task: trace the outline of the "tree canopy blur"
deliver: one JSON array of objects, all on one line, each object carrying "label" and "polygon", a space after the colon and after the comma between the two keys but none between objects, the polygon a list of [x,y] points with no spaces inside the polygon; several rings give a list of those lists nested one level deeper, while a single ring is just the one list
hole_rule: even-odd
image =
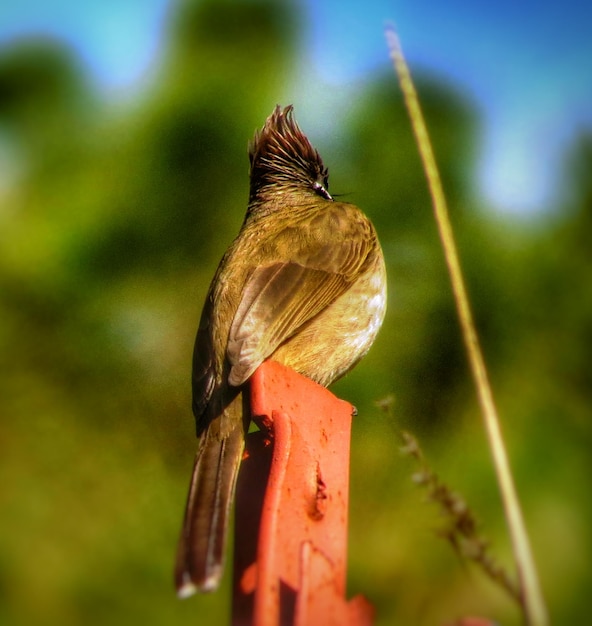
[{"label": "tree canopy blur", "polygon": [[[248,195],[246,144],[293,82],[304,24],[291,2],[184,2],[171,18],[167,43],[153,87],[125,107],[103,102],[69,50],[51,40],[21,41],[3,49],[0,58],[0,275],[1,415],[0,624],[24,625],[225,623],[229,615],[228,585],[217,594],[179,602],[173,592],[171,570],[195,445],[188,378],[193,340],[204,294],[221,254],[240,227]],[[481,614],[508,625],[521,622],[512,600],[471,566],[464,566],[435,532],[443,521],[410,478],[416,468],[399,452],[401,428],[412,430],[421,441],[430,464],[474,509],[501,562],[512,570],[511,555],[483,431],[468,373],[425,181],[396,80],[390,73],[368,79],[352,102],[339,134],[324,143],[308,133],[331,170],[331,190],[362,207],[375,223],[387,258],[389,277],[389,311],[377,343],[363,363],[332,390],[357,405],[352,447],[349,591],[366,595],[377,608],[377,624],[440,624],[466,614]],[[554,623],[576,623],[586,616],[592,509],[584,479],[591,467],[592,340],[592,133],[584,129],[565,158],[564,184],[554,211],[527,219],[493,214],[477,195],[474,166],[479,152],[479,113],[468,97],[435,76],[418,76],[418,86],[449,201],[466,277],[551,615]]]}]

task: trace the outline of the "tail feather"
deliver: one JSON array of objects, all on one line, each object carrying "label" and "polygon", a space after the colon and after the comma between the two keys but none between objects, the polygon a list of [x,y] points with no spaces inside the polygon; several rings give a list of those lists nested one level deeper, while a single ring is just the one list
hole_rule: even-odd
[{"label": "tail feather", "polygon": [[218,586],[222,575],[229,517],[239,468],[244,448],[244,437],[242,419],[234,420],[234,427],[222,437],[210,426],[202,436],[196,457],[179,545],[175,570],[175,584],[179,597],[186,597],[196,592],[206,592],[215,590]]}]

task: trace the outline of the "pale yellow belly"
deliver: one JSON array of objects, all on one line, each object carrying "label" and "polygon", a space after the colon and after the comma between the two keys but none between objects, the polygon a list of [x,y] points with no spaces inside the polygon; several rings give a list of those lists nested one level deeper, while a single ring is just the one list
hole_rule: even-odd
[{"label": "pale yellow belly", "polygon": [[384,317],[386,306],[386,275],[383,257],[379,254],[375,265],[343,295],[306,325],[291,339],[277,349],[271,358],[285,364],[302,374],[325,386],[342,376],[348,371],[365,355],[376,338]]}]

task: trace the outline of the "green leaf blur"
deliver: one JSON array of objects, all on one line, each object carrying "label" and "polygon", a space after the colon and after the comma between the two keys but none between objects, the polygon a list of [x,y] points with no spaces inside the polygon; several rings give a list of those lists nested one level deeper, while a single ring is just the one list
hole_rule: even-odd
[{"label": "green leaf blur", "polygon": [[[173,15],[156,78],[132,103],[102,101],[69,50],[52,40],[23,41],[3,50],[0,59],[0,454],[0,623],[12,626],[227,623],[230,613],[228,580],[217,594],[179,601],[172,590],[172,566],[195,445],[189,385],[191,351],[203,297],[221,254],[240,228],[248,193],[246,144],[276,103],[286,104],[304,52],[304,22],[291,2],[184,2]],[[399,452],[401,428],[415,432],[433,469],[470,503],[500,560],[512,571],[512,559],[475,395],[469,377],[423,173],[395,77],[387,70],[361,84],[337,136],[318,138],[301,124],[331,169],[331,190],[363,208],[376,224],[388,262],[389,308],[383,331],[368,357],[332,390],[357,405],[352,447],[349,593],[364,593],[377,608],[377,624],[434,625],[475,613],[508,625],[521,623],[516,606],[472,565],[461,563],[436,532],[443,520],[410,478],[416,468]],[[581,623],[588,610],[586,592],[592,583],[589,563],[592,508],[584,478],[591,473],[592,407],[592,133],[583,130],[565,159],[564,186],[553,211],[529,218],[495,215],[477,195],[474,169],[480,146],[480,114],[468,96],[437,77],[417,75],[416,79],[448,196],[464,269],[552,619],[555,624]],[[389,412],[376,404],[391,396]]]}]

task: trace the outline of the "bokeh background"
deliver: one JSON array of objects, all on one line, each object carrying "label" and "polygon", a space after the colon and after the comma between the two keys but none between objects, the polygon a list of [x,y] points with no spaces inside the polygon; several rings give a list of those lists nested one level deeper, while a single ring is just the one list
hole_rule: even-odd
[{"label": "bokeh background", "polygon": [[385,19],[396,21],[416,79],[446,189],[463,264],[546,597],[554,624],[585,623],[589,609],[591,536],[592,266],[592,80],[585,3],[496,3],[488,9],[458,0],[438,8],[423,2],[304,2],[181,0],[130,2],[7,2],[0,11],[0,624],[13,626],[99,624],[225,624],[230,616],[228,576],[220,593],[180,601],[174,596],[171,571],[195,446],[189,383],[192,344],[203,298],[219,258],[240,227],[248,192],[247,142],[276,104],[294,103],[297,118],[330,167],[330,190],[361,206],[373,219],[383,244],[389,272],[389,310],[377,344],[363,363],[333,389],[358,407],[352,445],[349,591],[366,595],[377,608],[377,624],[438,625],[467,614],[485,615],[504,624],[521,623],[513,602],[472,565],[461,561],[438,533],[446,522],[411,479],[417,467],[399,451],[401,428],[417,435],[432,468],[470,503],[499,561],[512,570],[511,553],[480,417],[466,365],[424,177],[382,34]]}]

